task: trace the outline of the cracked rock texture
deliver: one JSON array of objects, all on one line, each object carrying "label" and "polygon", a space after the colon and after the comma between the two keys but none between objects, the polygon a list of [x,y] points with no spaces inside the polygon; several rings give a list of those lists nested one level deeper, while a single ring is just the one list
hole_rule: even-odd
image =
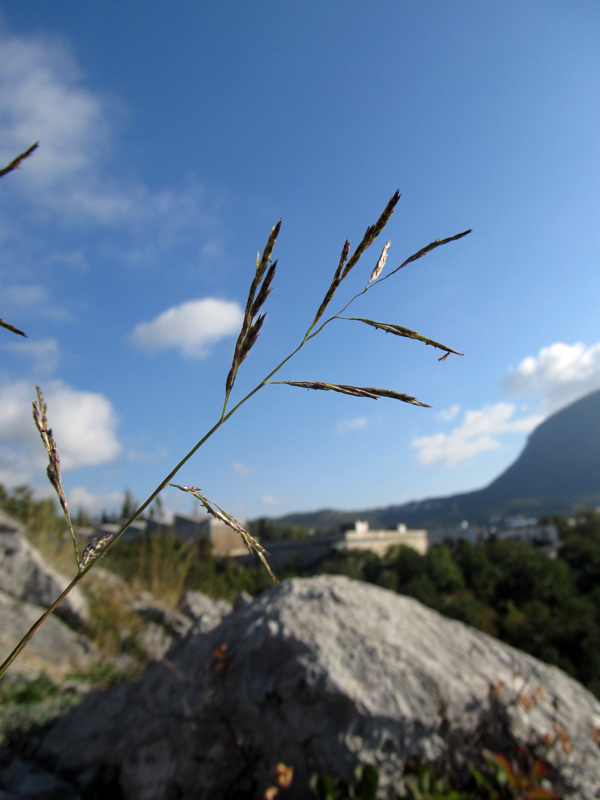
[{"label": "cracked rock texture", "polygon": [[359,761],[378,765],[382,778],[381,797],[393,797],[405,757],[416,753],[432,759],[449,752],[458,757],[461,749],[478,731],[487,730],[487,744],[502,747],[508,735],[513,741],[533,743],[559,730],[569,736],[569,753],[557,741],[546,753],[566,781],[577,787],[572,798],[591,800],[600,790],[600,751],[592,735],[600,723],[600,702],[568,675],[458,622],[446,619],[415,601],[377,587],[338,576],[288,580],[227,616],[219,626],[206,634],[189,634],[170,651],[168,659],[152,664],[139,682],[92,695],[56,723],[40,746],[36,759],[72,778],[90,774],[107,784],[117,782],[126,800],[197,800],[230,796],[262,797],[278,761],[294,766],[294,780],[285,797],[305,798],[308,776],[315,771],[348,778]]}]

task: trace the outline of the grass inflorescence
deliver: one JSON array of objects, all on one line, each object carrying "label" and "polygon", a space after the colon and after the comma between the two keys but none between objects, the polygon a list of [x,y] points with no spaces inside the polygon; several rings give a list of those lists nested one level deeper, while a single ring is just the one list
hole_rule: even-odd
[{"label": "grass inflorescence", "polygon": [[[207,511],[237,532],[251,552],[256,553],[274,580],[264,549],[238,521],[215,502],[206,498],[197,487],[172,484],[173,478],[206,441],[245,403],[265,386],[279,384],[336,392],[356,397],[373,399],[388,398],[423,407],[428,405],[410,395],[395,389],[354,386],[307,380],[271,380],[307,343],[321,333],[326,326],[339,319],[352,319],[401,337],[415,339],[444,351],[443,361],[452,353],[462,355],[455,350],[394,323],[384,323],[364,318],[342,317],[343,313],[357,299],[406,266],[440,246],[464,237],[470,230],[444,239],[437,239],[415,253],[386,275],[382,274],[388,259],[391,241],[385,244],[364,289],[347,301],[340,311],[323,321],[325,313],[343,283],[357,266],[361,258],[385,228],[400,198],[400,193],[396,190],[374,224],[369,226],[355,251],[350,256],[350,240],[346,239],[331,282],[311,324],[297,346],[249,392],[230,409],[229,404],[239,370],[257,341],[266,317],[263,306],[272,292],[277,263],[271,259],[281,227],[281,220],[272,228],[262,254],[257,256],[241,327],[234,350],[231,367],[226,379],[223,407],[220,416],[208,431],[174,467],[149,496],[129,517],[114,536],[92,543],[79,558],[65,494],[62,488],[58,450],[48,423],[46,404],[38,387],[38,402],[33,404],[35,421],[49,456],[48,476],[58,496],[72,537],[78,572],[70,584],[46,613],[42,615],[0,667],[0,676],[4,673],[43,622],[69,592],[100,559],[111,551],[123,534],[169,484],[195,496]],[[21,162],[35,151],[37,143],[0,171],[0,177],[19,167]]]}]

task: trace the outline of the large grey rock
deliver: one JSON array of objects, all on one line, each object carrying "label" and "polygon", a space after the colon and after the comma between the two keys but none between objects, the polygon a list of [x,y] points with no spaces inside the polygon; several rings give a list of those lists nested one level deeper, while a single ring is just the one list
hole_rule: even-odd
[{"label": "large grey rock", "polygon": [[191,590],[183,593],[179,601],[179,610],[195,621],[194,632],[199,633],[206,633],[218,626],[224,617],[231,613],[232,609],[232,605],[226,601],[222,600],[215,600],[200,592]]},{"label": "large grey rock", "polygon": [[[59,619],[52,616],[47,619],[10,668],[8,674],[20,672],[34,674],[46,673],[51,679],[60,680],[67,673],[82,669],[89,665],[97,656],[96,648],[87,640],[75,632]],[[44,608],[18,599],[0,590],[0,662],[6,658],[33,624],[44,612]]]},{"label": "large grey rock", "polygon": [[140,636],[140,643],[150,658],[160,660],[175,642],[187,634],[193,625],[193,621],[183,613],[169,608],[155,601],[150,593],[144,592],[141,597],[133,601],[131,607],[147,624]]},{"label": "large grey rock", "polygon": [[254,797],[263,797],[277,761],[294,766],[294,780],[285,797],[306,798],[308,777],[313,771],[347,778],[359,762],[377,764],[382,777],[382,796],[394,796],[405,758],[413,753],[434,759],[450,752],[457,758],[467,742],[485,734],[488,746],[503,748],[507,740],[533,744],[545,736],[555,739],[546,756],[576,789],[573,798],[591,800],[600,789],[600,752],[593,733],[600,725],[600,702],[566,674],[456,621],[449,620],[411,599],[336,575],[286,581],[229,616],[211,633],[183,638],[163,662],[154,662],[137,684],[116,686],[104,693],[91,695],[52,728],[37,756],[68,774],[93,774],[107,780],[117,774],[125,800],[162,800],[168,796],[187,800],[238,795],[252,776]]},{"label": "large grey rock", "polygon": [[[25,536],[23,526],[0,511],[0,590],[24,601],[48,608],[62,592],[70,582],[68,578],[46,564],[42,557]],[[89,611],[87,601],[79,588],[75,587],[56,609],[56,615],[72,627],[79,628],[89,619]]]},{"label": "large grey rock", "polygon": [[145,620],[161,626],[175,639],[181,638],[187,634],[193,624],[189,617],[182,613],[171,609],[155,601],[150,593],[144,593],[143,597],[137,600],[132,603],[132,609],[137,613]]}]

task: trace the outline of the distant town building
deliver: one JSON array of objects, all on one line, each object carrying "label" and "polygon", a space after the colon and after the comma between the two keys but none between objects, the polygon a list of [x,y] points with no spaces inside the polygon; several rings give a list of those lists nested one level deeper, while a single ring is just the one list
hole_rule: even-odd
[{"label": "distant town building", "polygon": [[424,556],[428,549],[428,532],[423,529],[407,529],[406,524],[399,524],[396,529],[388,530],[371,530],[367,521],[356,520],[354,529],[343,532],[343,538],[335,544],[336,550],[368,550],[381,557],[385,555],[390,547],[402,545],[412,548]]}]

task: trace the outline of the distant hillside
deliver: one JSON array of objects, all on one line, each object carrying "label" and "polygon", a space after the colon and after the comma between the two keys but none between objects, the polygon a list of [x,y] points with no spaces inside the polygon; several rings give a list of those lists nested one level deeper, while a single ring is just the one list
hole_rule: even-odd
[{"label": "distant hillside", "polygon": [[477,491],[376,509],[353,511],[326,510],[288,515],[278,519],[278,523],[319,528],[333,528],[351,523],[358,518],[369,521],[372,527],[394,527],[401,521],[412,527],[451,524],[465,519],[473,523],[486,524],[493,516],[522,513],[530,517],[553,513],[571,514],[575,506],[595,507],[600,504],[600,391],[596,391],[550,416],[530,436],[519,458],[487,487]]}]

